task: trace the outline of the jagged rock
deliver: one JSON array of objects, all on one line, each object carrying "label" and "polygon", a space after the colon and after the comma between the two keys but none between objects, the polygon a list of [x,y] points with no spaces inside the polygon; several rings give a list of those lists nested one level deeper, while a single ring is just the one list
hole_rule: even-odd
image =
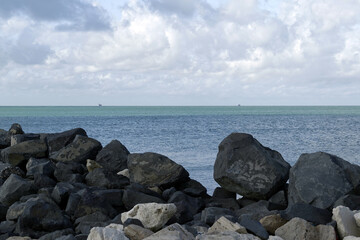
[{"label": "jagged rock", "polygon": [[96,227],[92,228],[88,237],[87,240],[128,240],[123,231],[123,226],[118,224],[111,224],[105,227]]},{"label": "jagged rock", "polygon": [[343,240],[360,240],[360,237],[349,236],[345,236],[347,237],[343,238]]},{"label": "jagged rock", "polygon": [[124,176],[130,179],[130,174],[128,169],[124,169],[124,170],[118,172],[117,174],[120,175]]},{"label": "jagged rock", "polygon": [[218,239],[225,240],[259,240],[261,239],[251,234],[240,234],[236,232],[229,231],[225,231],[227,232],[215,233],[199,235],[196,238],[196,240],[220,240]]},{"label": "jagged rock", "polygon": [[360,187],[360,166],[352,164],[334,155],[322,152],[315,152],[317,153],[306,154],[302,154],[294,166],[291,168],[289,182],[288,197],[289,205],[297,203],[306,203],[316,207],[325,209],[331,207],[335,201],[344,195]]},{"label": "jagged rock", "polygon": [[354,214],[354,218],[356,223],[359,228],[360,228],[360,210],[358,213]]},{"label": "jagged rock", "polygon": [[57,162],[56,165],[54,173],[55,178],[60,182],[82,182],[84,178],[82,175],[86,172],[86,170],[85,166],[79,163],[73,162],[69,162],[65,163],[61,162]]},{"label": "jagged rock", "polygon": [[242,133],[232,133],[221,142],[219,146],[219,150],[214,167],[214,179],[218,182],[220,186],[226,189],[237,193],[243,196],[255,199],[265,199],[282,189],[288,179],[290,166],[282,157],[280,153],[263,146],[254,138],[251,135]]},{"label": "jagged rock", "polygon": [[144,239],[145,240],[170,240],[168,239],[175,240],[194,240],[194,236],[180,225],[177,223],[175,223],[155,233]]},{"label": "jagged rock", "polygon": [[11,174],[15,174],[21,177],[24,177],[25,175],[25,173],[18,167],[10,165],[12,164],[6,163],[1,163],[0,161],[0,178],[5,181]]},{"label": "jagged rock", "polygon": [[275,234],[276,229],[277,229],[287,223],[288,221],[284,219],[279,215],[281,214],[273,214],[275,215],[270,215],[266,216],[261,219],[260,220],[261,225],[266,229],[266,231],[270,233],[271,234]]},{"label": "jagged rock", "polygon": [[240,205],[239,204],[235,199],[231,198],[211,198],[206,205],[206,207],[218,207],[230,209],[230,210],[235,211],[240,209]]},{"label": "jagged rock", "polygon": [[228,219],[232,219],[235,217],[235,213],[232,211],[224,208],[212,207],[208,207],[203,210],[201,214],[201,221],[202,221],[209,225],[213,225],[216,220],[223,216],[227,217]]},{"label": "jagged rock", "polygon": [[13,174],[10,175],[10,176],[4,183],[0,188],[0,201],[3,205],[8,206],[12,205],[15,202],[19,200],[22,196],[30,194],[34,192],[34,188],[32,182],[24,179],[17,175]]},{"label": "jagged rock", "polygon": [[177,211],[175,215],[176,221],[177,222],[181,224],[185,223],[189,221],[193,220],[193,216],[197,213],[203,208],[205,204],[203,200],[200,198],[195,198],[188,195],[180,191],[178,191],[171,195],[171,196],[169,200],[168,199],[168,203],[173,203],[177,206]]},{"label": "jagged rock", "polygon": [[16,123],[13,123],[10,128],[8,132],[9,132],[10,135],[23,134],[24,134],[24,132],[20,124]]},{"label": "jagged rock", "polygon": [[94,169],[99,168],[103,168],[102,166],[95,161],[90,159],[87,159],[86,163],[86,167],[88,171],[88,172],[92,172]]},{"label": "jagged rock", "polygon": [[47,151],[48,149],[45,141],[41,140],[31,140],[29,141],[23,142],[10,147],[5,148],[1,152],[1,157],[3,162],[9,163],[14,166],[16,166],[20,164],[24,161],[26,161],[31,157],[39,158],[43,158],[47,156]]},{"label": "jagged rock", "polygon": [[49,233],[45,235],[44,235],[37,240],[52,240],[54,239],[59,240],[60,237],[62,237],[66,236],[70,234],[74,234],[74,233],[73,229],[69,228],[61,230],[59,230]]},{"label": "jagged rock", "polygon": [[339,234],[341,238],[343,238],[347,236],[351,236],[360,237],[360,229],[356,224],[355,218],[354,217],[355,213],[358,213],[356,211],[352,211],[348,208],[343,206],[339,206],[335,208],[334,208],[332,212],[333,214],[332,219],[336,221],[337,225],[337,231]]},{"label": "jagged rock", "polygon": [[38,238],[50,232],[71,227],[71,223],[69,219],[64,216],[62,212],[57,205],[50,201],[47,201],[41,198],[37,197],[38,198],[31,198],[25,202],[25,208],[17,220],[16,232],[22,236],[29,236],[34,238]]},{"label": "jagged rock", "polygon": [[124,204],[126,209],[132,209],[135,205],[145,203],[152,203],[150,202],[159,203],[165,203],[165,201],[158,197],[140,192],[127,189],[129,190],[125,190],[123,196],[122,200]]},{"label": "jagged rock", "polygon": [[137,225],[141,227],[144,227],[142,223],[139,219],[133,218],[128,218],[123,224],[124,228],[129,225]]},{"label": "jagged rock", "polygon": [[244,227],[245,227],[247,231],[254,234],[262,239],[268,239],[269,235],[268,233],[262,225],[257,221],[252,219],[250,216],[246,215],[242,215],[239,219],[239,224]]},{"label": "jagged rock", "polygon": [[260,201],[250,204],[240,209],[235,211],[237,217],[239,217],[243,215],[247,215],[251,216],[251,218],[258,221],[262,218],[268,215],[276,214],[278,212],[274,211],[269,211],[268,208],[268,202],[264,200],[260,200]]},{"label": "jagged rock", "polygon": [[26,165],[26,169],[27,171],[26,176],[33,176],[36,174],[41,174],[45,175],[49,177],[52,177],[54,173],[55,169],[55,165],[48,159],[42,159],[30,158]]},{"label": "jagged rock", "polygon": [[31,134],[22,134],[12,135],[11,138],[11,146],[18,144],[22,142],[28,141],[31,140],[39,140],[40,138],[40,134],[35,134],[29,133]]},{"label": "jagged rock", "polygon": [[124,232],[127,237],[131,240],[141,240],[147,237],[148,237],[154,233],[154,232],[150,230],[137,225],[131,224],[125,227],[124,228]]},{"label": "jagged rock", "polygon": [[86,183],[90,186],[94,186],[112,189],[113,188],[121,189],[130,184],[129,179],[123,176],[122,176],[103,168],[97,168],[87,174],[85,178]]},{"label": "jagged rock", "polygon": [[45,138],[46,137],[49,148],[49,154],[51,154],[59,150],[73,142],[73,141],[77,135],[87,137],[86,131],[84,129],[80,128],[76,128],[74,129],[69,130],[59,133],[46,134]]},{"label": "jagged rock", "polygon": [[331,226],[319,225],[315,227],[305,220],[297,217],[292,219],[281,227],[276,230],[275,233],[278,237],[279,236],[285,240],[336,240],[336,236],[334,228]]},{"label": "jagged rock", "polygon": [[231,221],[224,217],[220,217],[208,230],[208,233],[220,232],[231,231],[236,232],[241,234],[245,234],[247,233],[246,228],[242,226],[238,223],[235,223]]},{"label": "jagged rock", "polygon": [[168,188],[177,183],[187,181],[189,178],[189,173],[180,165],[171,160],[165,156],[155,153],[149,153],[137,154],[129,154],[128,157],[128,162],[127,162],[130,175],[131,182],[139,183],[146,186],[158,186],[164,189]]},{"label": "jagged rock", "polygon": [[109,144],[104,147],[97,155],[96,158],[96,162],[97,162],[102,166],[107,169],[116,173],[127,168],[127,158],[130,153],[127,149],[122,143],[117,140],[112,140]]},{"label": "jagged rock", "polygon": [[0,234],[11,233],[14,231],[16,224],[14,221],[2,221],[0,224]]},{"label": "jagged rock", "polygon": [[176,208],[175,204],[168,204],[148,203],[143,204],[138,204],[133,208],[129,211],[121,214],[121,219],[123,223],[129,218],[135,218],[140,220],[144,226],[144,227],[155,231],[161,228],[176,212]]},{"label": "jagged rock", "polygon": [[75,139],[69,144],[62,148],[58,151],[50,154],[50,158],[56,161],[61,162],[69,162],[73,161],[74,162],[85,163],[87,159],[95,159],[95,158],[97,154],[102,148],[102,147],[101,143],[94,139],[79,135],[76,135]]},{"label": "jagged rock", "polygon": [[334,208],[338,206],[343,206],[347,207],[352,210],[360,210],[360,196],[358,195],[350,194],[346,194],[348,195],[345,195],[340,198],[334,203],[332,208]]},{"label": "jagged rock", "polygon": [[182,182],[176,185],[176,188],[181,191],[193,197],[202,197],[204,198],[208,196],[207,194],[207,190],[202,184],[195,180],[191,179],[190,180],[186,182]]},{"label": "jagged rock", "polygon": [[308,204],[300,203],[296,203],[298,204],[291,205],[285,210],[280,212],[282,218],[287,219],[285,220],[290,220],[295,217],[298,217],[315,224],[326,224],[330,222],[331,222],[331,218],[332,216],[331,212],[325,209],[318,208]]},{"label": "jagged rock", "polygon": [[213,193],[213,198],[229,198],[236,199],[236,194],[235,192],[231,192],[221,187],[217,187],[217,189],[216,187]]},{"label": "jagged rock", "polygon": [[9,147],[11,144],[11,139],[9,134],[8,131],[6,131],[2,129],[0,129],[0,149],[3,149]]},{"label": "jagged rock", "polygon": [[286,195],[284,190],[282,190],[278,192],[271,197],[268,201],[270,204],[275,204],[280,206],[284,209],[286,209],[286,208],[288,204],[286,199]]}]

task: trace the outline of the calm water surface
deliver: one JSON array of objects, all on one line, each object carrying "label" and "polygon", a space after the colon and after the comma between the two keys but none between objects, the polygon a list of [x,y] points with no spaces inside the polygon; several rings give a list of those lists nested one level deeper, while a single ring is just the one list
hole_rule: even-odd
[{"label": "calm water surface", "polygon": [[350,162],[360,164],[360,106],[338,107],[250,107],[246,106],[236,107],[105,107],[0,107],[0,128],[8,130],[12,123],[17,122],[21,124],[25,132],[59,132],[78,127],[84,128],[90,136],[100,141],[104,146],[113,139],[117,139],[125,145],[130,152],[156,152],[167,156],[183,166],[190,172],[190,176],[205,185],[211,194],[217,185],[213,178],[213,165],[216,158],[218,145],[226,136],[233,132],[241,132],[250,133],[264,145],[280,152],[286,161],[293,165],[301,154],[319,151],[324,151],[337,155]]}]

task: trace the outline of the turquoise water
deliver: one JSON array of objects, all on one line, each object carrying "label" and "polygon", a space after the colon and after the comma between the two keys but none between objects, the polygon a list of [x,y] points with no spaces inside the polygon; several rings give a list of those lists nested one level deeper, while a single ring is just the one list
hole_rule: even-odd
[{"label": "turquoise water", "polygon": [[213,179],[213,165],[216,158],[218,145],[226,136],[233,132],[243,132],[250,133],[264,145],[280,152],[286,161],[293,165],[301,154],[319,151],[325,151],[339,156],[352,163],[360,164],[360,106],[330,107],[317,106],[311,107],[252,107],[248,106],[204,107],[105,107],[0,107],[0,128],[7,130],[13,122],[17,122],[21,124],[25,132],[31,133],[46,132],[58,132],[77,127],[81,127],[85,129],[90,137],[98,139],[104,146],[113,139],[118,139],[132,152],[158,152],[181,164],[190,172],[190,176],[204,184],[210,192],[217,186]]}]

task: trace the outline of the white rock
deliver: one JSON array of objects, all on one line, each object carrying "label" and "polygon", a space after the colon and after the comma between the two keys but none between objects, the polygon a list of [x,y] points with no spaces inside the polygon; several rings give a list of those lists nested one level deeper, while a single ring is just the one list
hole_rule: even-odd
[{"label": "white rock", "polygon": [[360,212],[359,212],[354,215],[355,221],[358,227],[360,227]]},{"label": "white rock", "polygon": [[196,238],[196,240],[262,240],[259,238],[251,234],[240,234],[236,232],[230,231],[224,231],[226,232],[208,234],[200,235],[199,234]]},{"label": "white rock", "polygon": [[234,231],[234,232],[246,234],[247,232],[245,228],[238,223],[234,223],[229,220],[223,216],[222,216],[208,229],[208,233],[221,232],[230,231]]},{"label": "white rock", "polygon": [[343,238],[343,240],[360,240],[360,237],[349,236],[345,236],[347,237]]},{"label": "white rock", "polygon": [[95,227],[90,230],[90,234],[88,236],[87,240],[129,240],[125,235],[123,231],[123,226],[119,224],[111,224],[105,227]]},{"label": "white rock", "polygon": [[269,236],[268,240],[284,240],[284,239],[278,236]]},{"label": "white rock", "polygon": [[143,239],[144,240],[194,240],[194,236],[180,225],[181,224],[175,223],[155,233],[148,237]]},{"label": "white rock", "polygon": [[170,204],[148,203],[138,204],[133,207],[130,211],[122,213],[121,218],[122,222],[125,222],[129,218],[134,218],[140,220],[145,228],[155,231],[163,227],[168,220],[175,214],[177,210],[176,205],[172,203]]},{"label": "white rock", "polygon": [[125,169],[117,173],[117,175],[121,175],[126,177],[129,178],[130,178],[129,169]]},{"label": "white rock", "polygon": [[332,212],[333,214],[332,219],[336,221],[337,223],[337,230],[341,238],[342,239],[347,236],[351,236],[360,237],[360,229],[356,224],[356,220],[355,222],[354,214],[357,212],[352,211],[347,207],[341,206],[337,206],[339,207],[334,208]]}]

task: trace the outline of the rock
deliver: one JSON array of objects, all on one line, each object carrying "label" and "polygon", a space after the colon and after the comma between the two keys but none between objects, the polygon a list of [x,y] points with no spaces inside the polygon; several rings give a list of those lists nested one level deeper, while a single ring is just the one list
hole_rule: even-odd
[{"label": "rock", "polygon": [[141,192],[130,190],[125,190],[123,196],[122,200],[124,204],[126,209],[132,209],[135,205],[145,203],[152,203],[150,202],[157,203],[165,203],[165,201],[155,196],[146,194]]},{"label": "rock", "polygon": [[117,174],[120,175],[124,176],[130,179],[130,174],[128,169],[124,169],[124,170],[118,172]]},{"label": "rock", "polygon": [[9,132],[10,135],[23,134],[24,134],[24,132],[20,124],[16,123],[12,124],[8,132]]},{"label": "rock", "polygon": [[69,235],[63,236],[60,237],[55,239],[56,240],[78,240],[73,236],[75,235],[70,234]]},{"label": "rock", "polygon": [[212,207],[208,207],[203,210],[201,214],[201,221],[202,221],[209,225],[213,225],[216,220],[223,216],[228,217],[226,218],[231,219],[235,217],[235,213],[232,211],[224,208]]},{"label": "rock", "polygon": [[85,178],[82,176],[86,171],[86,167],[80,163],[72,162],[62,163],[64,162],[57,162],[56,165],[54,173],[55,178],[60,182],[81,182]]},{"label": "rock", "polygon": [[242,133],[232,133],[220,143],[218,152],[214,167],[214,179],[222,187],[228,190],[253,199],[265,199],[282,189],[288,179],[290,166],[282,157],[280,153],[263,146],[254,138],[251,135]]},{"label": "rock", "polygon": [[30,158],[26,165],[26,169],[27,171],[26,175],[29,176],[33,176],[36,174],[41,174],[52,178],[55,170],[55,165],[48,159],[42,159]]},{"label": "rock", "polygon": [[49,154],[51,154],[59,150],[73,142],[73,141],[77,135],[87,137],[86,131],[84,129],[80,128],[77,128],[69,130],[60,133],[46,134],[46,138],[49,148]]},{"label": "rock", "polygon": [[291,168],[289,182],[288,197],[289,205],[297,203],[306,203],[316,207],[325,209],[331,207],[335,201],[347,193],[360,187],[360,166],[352,164],[336,156],[322,152],[317,152],[310,154],[302,154],[294,166]]},{"label": "rock", "polygon": [[5,239],[8,240],[33,240],[29,237],[24,237],[16,236],[12,236],[8,238]]},{"label": "rock", "polygon": [[337,207],[338,206],[343,206],[347,207],[352,210],[360,210],[360,196],[358,195],[350,194],[346,194],[348,195],[345,195],[340,198],[333,204],[333,208]]},{"label": "rock", "polygon": [[83,222],[106,222],[111,220],[108,216],[99,211],[92,213],[76,219],[75,221],[75,225],[77,225]]},{"label": "rock", "polygon": [[122,225],[115,224],[111,224],[105,227],[96,227],[92,228],[88,237],[87,240],[128,240],[123,231],[123,229]]},{"label": "rock", "polygon": [[172,195],[173,194],[177,191],[175,187],[170,187],[172,188],[169,188],[163,191],[162,196],[162,198],[166,200],[167,201]]},{"label": "rock", "polygon": [[9,134],[8,131],[6,131],[2,129],[0,129],[0,149],[3,149],[9,147],[11,144],[11,139]]},{"label": "rock", "polygon": [[14,221],[2,221],[0,224],[0,234],[8,233],[12,233],[14,231],[16,224]]},{"label": "rock", "polygon": [[360,210],[358,213],[354,214],[354,218],[357,226],[360,228]]},{"label": "rock", "polygon": [[62,212],[55,203],[36,197],[38,198],[31,198],[25,202],[25,208],[24,210],[17,220],[16,232],[22,236],[29,236],[34,238],[38,238],[47,233],[66,228],[70,228],[72,224],[69,219],[64,216]]},{"label": "rock", "polygon": [[195,180],[191,179],[190,180],[186,182],[182,182],[176,185],[176,188],[181,191],[193,197],[201,197],[205,198],[208,196],[207,193],[207,189],[199,182]]},{"label": "rock", "polygon": [[168,204],[148,203],[143,204],[138,204],[133,208],[129,211],[121,214],[121,219],[123,223],[129,218],[135,218],[141,221],[145,228],[155,231],[163,227],[166,222],[176,213],[176,208],[175,204]]},{"label": "rock", "polygon": [[345,236],[347,237],[343,238],[343,240],[360,240],[360,237],[349,236]]},{"label": "rock", "polygon": [[261,225],[265,228],[265,230],[271,234],[275,234],[276,229],[277,229],[287,223],[288,221],[284,219],[279,215],[281,214],[273,214],[275,215],[270,215],[266,216],[261,219],[260,220]]},{"label": "rock", "polygon": [[22,134],[12,135],[11,138],[11,146],[15,145],[19,143],[31,140],[39,140],[40,138],[40,134],[35,134],[29,133],[31,134]]},{"label": "rock", "polygon": [[130,184],[129,179],[123,176],[122,176],[103,168],[97,168],[87,174],[85,178],[86,184],[90,186],[103,187],[103,188],[116,189],[114,188],[120,189]]},{"label": "rock", "polygon": [[44,235],[37,240],[52,240],[54,239],[59,240],[59,238],[66,236],[70,234],[74,234],[74,231],[70,228],[66,228],[68,229],[59,230],[49,233],[45,235]]},{"label": "rock", "polygon": [[257,221],[252,219],[247,215],[241,215],[239,219],[239,224],[244,227],[245,227],[247,231],[254,234],[262,239],[268,239],[269,235],[263,226]]},{"label": "rock", "polygon": [[131,224],[125,227],[124,228],[124,232],[127,237],[131,240],[141,240],[147,237],[148,237],[154,233],[150,230],[137,225]]},{"label": "rock", "polygon": [[34,192],[34,188],[32,182],[24,179],[17,175],[13,174],[10,175],[10,176],[4,183],[0,188],[0,201],[3,205],[8,206],[12,205],[15,202],[19,200],[22,196],[30,194]]},{"label": "rock", "polygon": [[97,155],[96,158],[96,162],[98,163],[105,168],[116,173],[127,168],[127,158],[130,153],[127,149],[122,143],[117,140],[112,140],[109,144],[104,147]]},{"label": "rock", "polygon": [[339,206],[335,208],[334,208],[332,212],[333,214],[332,219],[336,221],[337,225],[337,232],[338,232],[341,239],[347,236],[351,236],[360,237],[360,229],[356,224],[356,222],[354,216],[356,212],[352,211],[348,208],[343,206]]},{"label": "rock", "polygon": [[268,202],[264,200],[260,200],[260,201],[253,203],[244,207],[240,209],[235,211],[237,217],[239,217],[243,215],[248,215],[253,219],[258,221],[262,218],[268,215],[276,214],[278,212],[274,211],[269,211],[268,208]]},{"label": "rock", "polygon": [[278,205],[282,207],[284,209],[286,209],[288,204],[286,199],[286,195],[284,190],[282,190],[278,192],[271,197],[268,201],[269,203]]},{"label": "rock", "polygon": [[88,171],[88,172],[92,172],[94,169],[99,168],[103,168],[102,166],[95,161],[90,159],[87,159],[86,166],[86,167]]},{"label": "rock", "polygon": [[311,205],[302,203],[296,203],[298,204],[291,205],[285,210],[280,212],[283,219],[290,220],[295,217],[298,217],[315,224],[326,224],[330,222],[331,222],[331,218],[332,216],[331,212],[325,209],[317,208]]},{"label": "rock", "polygon": [[236,232],[229,231],[225,231],[227,232],[215,233],[199,235],[196,238],[196,240],[220,240],[218,239],[225,240],[259,240],[261,239],[251,234],[240,234]]},{"label": "rock", "polygon": [[240,207],[239,203],[234,199],[232,198],[213,198],[209,200],[209,201],[206,205],[206,207],[218,207],[230,209],[230,210],[235,211],[239,209]]},{"label": "rock", "polygon": [[127,162],[130,175],[130,181],[132,182],[139,183],[146,186],[158,186],[164,189],[168,188],[177,183],[187,181],[189,178],[189,173],[180,165],[171,160],[165,156],[155,153],[149,153],[137,154],[130,154],[128,157],[128,162]]},{"label": "rock", "polygon": [[14,166],[20,165],[23,161],[27,161],[31,157],[39,158],[43,158],[47,156],[47,151],[48,149],[46,144],[45,141],[41,140],[31,140],[29,141],[23,142],[10,147],[6,148],[1,151],[1,157],[3,162],[9,163]]},{"label": "rock", "polygon": [[204,201],[200,198],[195,198],[188,195],[180,191],[178,191],[171,195],[170,200],[169,198],[168,203],[173,203],[177,206],[177,211],[175,215],[176,221],[177,222],[181,224],[185,223],[189,221],[193,220],[193,216],[201,210],[205,205]]},{"label": "rock", "polygon": [[175,240],[194,240],[194,236],[180,225],[177,223],[175,223],[153,234],[146,238],[143,239],[146,240],[170,240],[168,239]]},{"label": "rock", "polygon": [[[238,199],[237,200],[239,204],[242,208],[247,206],[250,205],[254,204],[258,202],[262,202],[262,200],[258,201],[256,201],[251,199],[245,198],[247,197],[243,197]],[[268,206],[268,202],[266,205]]]},{"label": "rock", "polygon": [[267,240],[284,240],[284,239],[278,236],[269,236],[269,239]]},{"label": "rock", "polygon": [[10,165],[12,164],[6,163],[1,163],[0,161],[0,178],[5,181],[11,174],[15,174],[21,177],[25,177],[25,173],[18,167]]},{"label": "rock", "polygon": [[234,223],[224,217],[220,217],[208,230],[208,233],[223,232],[227,231],[231,231],[243,234],[246,234],[247,232],[245,228],[238,223]]},{"label": "rock", "polygon": [[34,177],[34,187],[40,190],[42,188],[54,187],[56,185],[56,181],[55,181],[51,178],[45,175],[41,174],[36,174],[32,177]]},{"label": "rock", "polygon": [[231,192],[223,188],[219,187],[215,188],[215,189],[213,193],[213,198],[229,198],[236,199],[236,194],[235,192]]},{"label": "rock", "polygon": [[56,161],[61,162],[69,162],[73,161],[74,162],[85,163],[87,159],[95,159],[95,158],[97,154],[102,148],[102,147],[101,143],[94,139],[79,135],[76,135],[75,139],[69,144],[64,147],[58,151],[50,154],[50,158]]},{"label": "rock", "polygon": [[144,227],[142,223],[139,219],[133,218],[128,218],[123,224],[124,228],[128,226],[129,225],[135,225],[139,226],[143,228]]},{"label": "rock", "polygon": [[285,240],[336,240],[336,236],[334,228],[331,226],[319,225],[316,227],[312,226],[310,223],[303,219],[297,217],[292,219],[281,227],[276,230],[275,233],[278,237],[279,236]]}]

